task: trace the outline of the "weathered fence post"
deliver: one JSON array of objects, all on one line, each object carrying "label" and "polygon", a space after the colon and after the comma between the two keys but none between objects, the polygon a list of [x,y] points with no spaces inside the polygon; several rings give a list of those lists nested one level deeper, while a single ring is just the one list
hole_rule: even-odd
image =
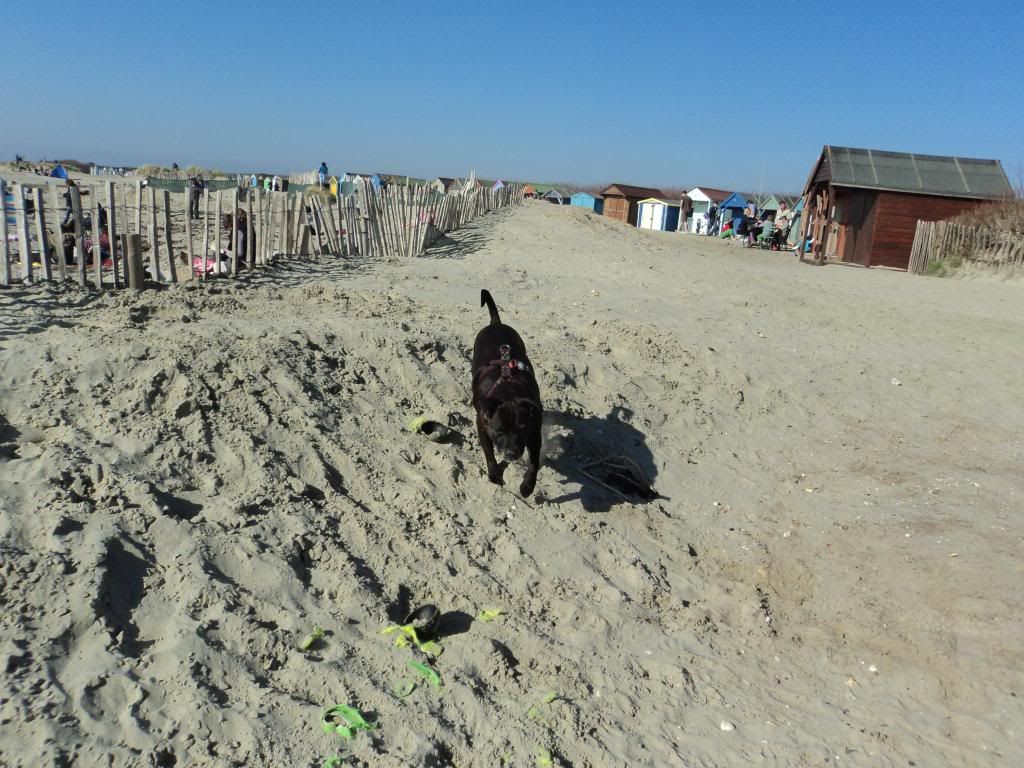
[{"label": "weathered fence post", "polygon": [[154,281],[161,282],[161,275],[158,260],[158,252],[157,225],[156,210],[157,206],[156,195],[156,190],[149,186],[149,205],[148,226],[150,265],[151,276]]},{"label": "weathered fence post", "polygon": [[135,290],[142,290],[144,286],[144,271],[142,253],[141,234],[126,234],[123,238],[127,262],[127,279],[129,288]]},{"label": "weathered fence post", "polygon": [[238,220],[239,192],[236,186],[233,191],[232,200],[232,207],[230,219],[232,228],[232,232],[228,234],[232,245],[232,256],[230,268],[230,273],[232,276],[237,275],[238,267],[238,238],[239,224]]},{"label": "weathered fence post", "polygon": [[78,280],[80,287],[84,288],[86,284],[86,272],[84,238],[84,230],[82,218],[82,210],[80,189],[77,184],[69,188],[71,201],[74,230],[75,254]]},{"label": "weathered fence post", "polygon": [[15,197],[15,215],[19,252],[22,269],[22,277],[24,282],[33,283],[33,270],[30,237],[29,233],[24,191],[24,186],[19,183],[14,185]]},{"label": "weathered fence post", "polygon": [[0,285],[9,286],[12,281],[7,225],[6,202],[6,193],[5,184],[2,178],[0,178]]},{"label": "weathered fence post", "polygon": [[43,276],[46,281],[51,281],[52,277],[51,266],[49,256],[48,239],[45,225],[43,199],[43,189],[36,186],[33,190],[33,197],[35,212],[34,216],[37,235],[40,247],[40,262]]},{"label": "weathered fence post", "polygon": [[118,245],[117,229],[116,200],[115,186],[113,181],[107,181],[106,185],[108,242],[110,250],[112,266],[113,286],[115,290],[119,287],[120,276],[119,272]]},{"label": "weathered fence post", "polygon": [[96,188],[92,188],[90,194],[92,201],[91,207],[93,256],[93,264],[94,280],[97,290],[102,290],[102,260],[101,237],[100,204]]},{"label": "weathered fence post", "polygon": [[168,265],[170,272],[170,279],[173,284],[178,282],[173,249],[173,237],[171,221],[170,204],[170,191],[164,190],[163,196],[166,251]]},{"label": "weathered fence post", "polygon": [[191,202],[192,190],[186,187],[186,204],[187,204],[185,221],[186,225],[186,233],[187,249],[186,249],[188,268],[188,278],[190,281],[194,279],[194,270],[193,266],[194,260],[193,234],[192,227],[192,209]]},{"label": "weathered fence post", "polygon": [[62,208],[56,184],[52,184],[48,186],[51,206],[51,214],[48,220],[51,235],[50,239],[54,245],[59,277],[62,282],[66,281],[67,277],[66,261],[64,252],[61,214]]}]

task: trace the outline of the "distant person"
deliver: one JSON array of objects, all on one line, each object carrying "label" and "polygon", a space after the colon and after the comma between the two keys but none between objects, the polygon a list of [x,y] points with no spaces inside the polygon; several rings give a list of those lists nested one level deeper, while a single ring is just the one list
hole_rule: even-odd
[{"label": "distant person", "polygon": [[200,219],[199,210],[199,205],[203,192],[203,183],[201,178],[193,175],[189,180],[189,218],[196,220]]},{"label": "distant person", "polygon": [[752,205],[748,205],[744,209],[735,233],[743,238],[742,245],[748,248],[751,244],[751,234],[755,224],[754,214]]},{"label": "distant person", "polygon": [[326,185],[327,180],[329,171],[326,162],[322,162],[319,168],[318,173],[319,186],[322,190]]},{"label": "distant person", "polygon": [[712,204],[708,212],[708,216],[709,224],[707,232],[708,235],[717,235],[719,231],[719,210],[716,204]]},{"label": "distant person", "polygon": [[176,171],[179,170],[179,165],[175,162],[173,163],[172,164],[172,170]]}]

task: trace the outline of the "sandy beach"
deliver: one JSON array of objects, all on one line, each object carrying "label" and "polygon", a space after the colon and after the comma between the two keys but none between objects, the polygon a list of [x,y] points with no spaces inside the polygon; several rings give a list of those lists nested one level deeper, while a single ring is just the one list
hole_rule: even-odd
[{"label": "sandy beach", "polygon": [[[696,236],[640,231],[579,210],[536,202],[482,217],[417,260],[286,260],[231,281],[192,282],[139,294],[43,286],[0,290],[0,644],[5,671],[0,696],[0,765],[15,766],[319,766],[335,754],[358,766],[1008,766],[1024,764],[1024,408],[1024,284],[928,278],[898,272],[802,265],[792,254],[750,251]],[[486,287],[529,346],[545,405],[545,457],[534,498],[515,496],[523,466],[509,467],[505,489],[488,483],[469,405],[469,359],[475,333],[486,321],[479,290]],[[422,657],[381,631],[424,602],[443,610],[438,689],[408,666]],[[660,496],[649,503],[623,497],[591,478],[593,461],[622,454],[637,462]],[[336,703],[357,707],[377,726],[348,741],[320,729],[321,712]],[[419,414],[443,421],[459,432],[452,443],[434,444],[404,427]],[[317,625],[326,635],[305,653],[296,646]]]}]

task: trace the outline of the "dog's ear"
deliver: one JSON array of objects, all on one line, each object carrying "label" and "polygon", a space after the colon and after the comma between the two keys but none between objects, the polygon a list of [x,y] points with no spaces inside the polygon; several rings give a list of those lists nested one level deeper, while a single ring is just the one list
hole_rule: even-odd
[{"label": "dog's ear", "polygon": [[539,411],[536,404],[532,401],[527,399],[520,399],[517,403],[516,414],[518,427],[526,427],[535,417]]},{"label": "dog's ear", "polygon": [[482,403],[481,411],[487,421],[492,420],[500,407],[503,401],[497,398],[487,397]]}]

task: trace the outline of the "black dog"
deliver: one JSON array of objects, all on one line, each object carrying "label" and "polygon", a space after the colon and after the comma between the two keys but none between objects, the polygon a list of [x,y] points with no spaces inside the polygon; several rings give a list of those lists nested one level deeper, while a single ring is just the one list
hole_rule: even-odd
[{"label": "black dog", "polygon": [[[526,498],[533,492],[540,463],[542,410],[539,388],[521,338],[513,328],[502,323],[493,299],[487,290],[481,290],[481,306],[487,305],[491,323],[480,331],[475,339],[472,363],[472,392],[478,432],[486,460],[489,480],[503,486],[503,472],[508,463],[521,457],[526,448],[529,453],[529,466],[520,486],[520,494]],[[499,466],[495,459],[495,446],[504,460]]]}]

